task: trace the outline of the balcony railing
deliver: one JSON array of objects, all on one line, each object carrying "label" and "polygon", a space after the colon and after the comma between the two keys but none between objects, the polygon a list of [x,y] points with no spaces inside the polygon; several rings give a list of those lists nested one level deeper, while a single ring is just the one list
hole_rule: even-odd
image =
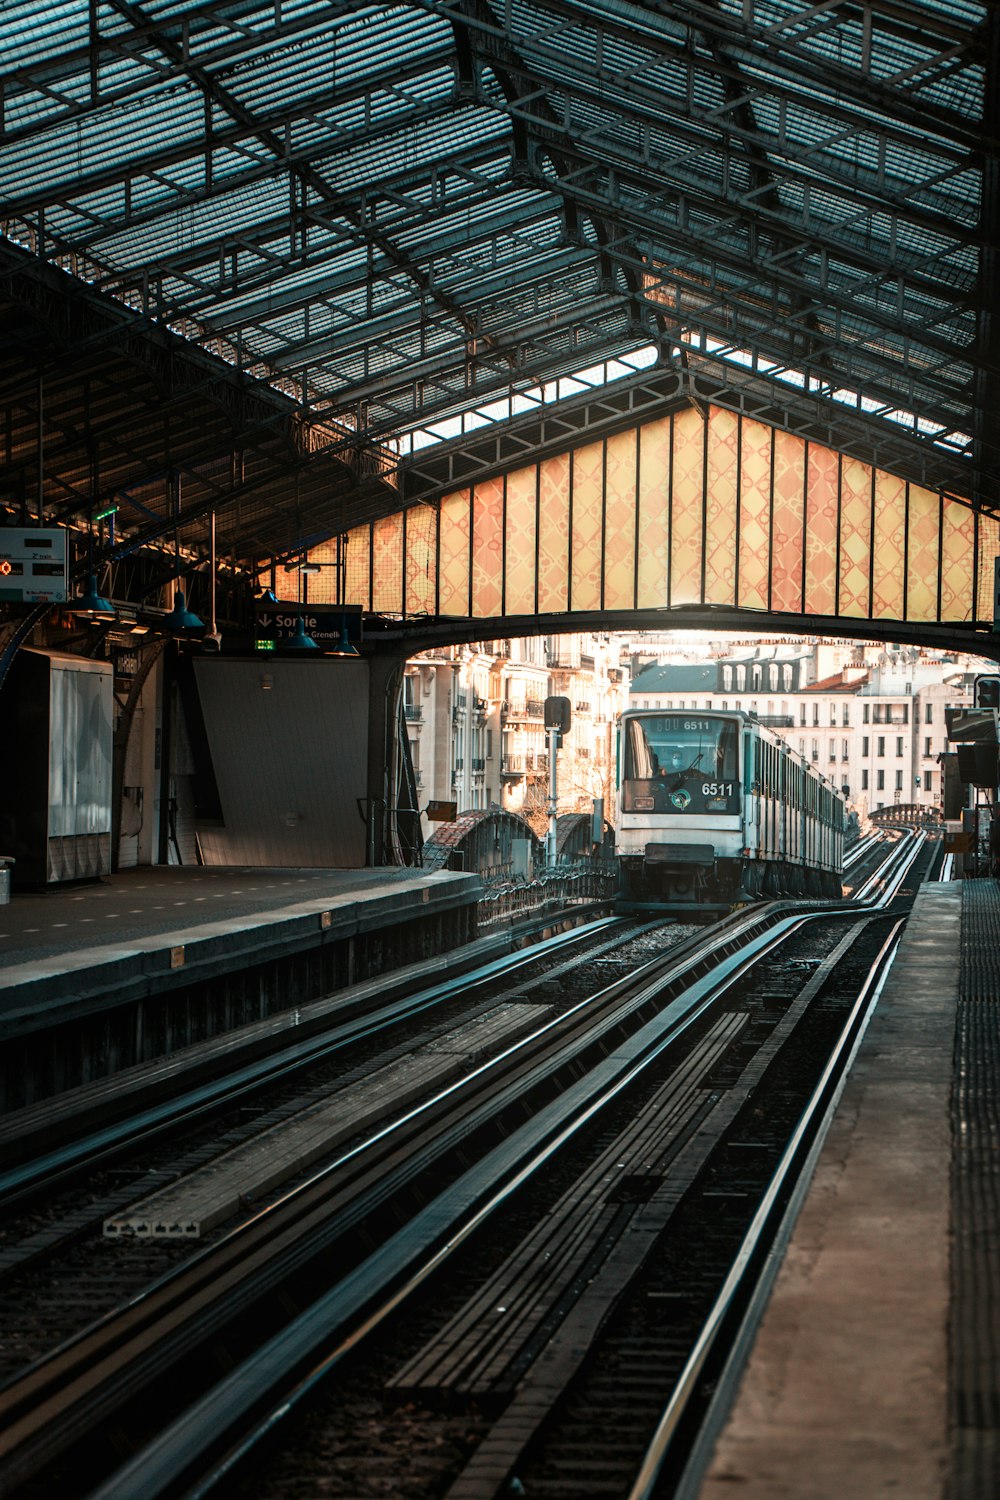
[{"label": "balcony railing", "polygon": [[512,701],[504,704],[502,708],[502,718],[507,719],[528,719],[542,721],[544,717],[544,705],[543,700],[527,699],[523,701]]},{"label": "balcony railing", "polygon": [[505,755],[501,758],[501,773],[512,775],[536,774],[547,772],[548,766],[548,755],[526,753]]}]

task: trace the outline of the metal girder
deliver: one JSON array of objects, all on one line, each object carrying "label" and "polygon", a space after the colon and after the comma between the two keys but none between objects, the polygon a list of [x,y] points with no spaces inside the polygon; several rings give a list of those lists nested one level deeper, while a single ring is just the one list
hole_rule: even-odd
[{"label": "metal girder", "polygon": [[[3,212],[41,252],[233,362],[301,398],[268,415],[255,441],[269,462],[308,411],[344,420],[328,451],[356,467],[364,440],[428,424],[647,343],[772,418],[792,410],[799,425],[921,475],[946,472],[982,500],[996,498],[997,444],[990,425],[1000,385],[996,303],[997,208],[996,7],[982,7],[993,28],[918,0],[740,0],[525,0],[419,0],[397,11],[357,0],[265,7],[256,0],[159,0],[155,18],[131,0],[100,0],[88,37],[60,56],[28,54],[0,88],[0,156],[107,129],[118,111],[176,96],[183,125],[171,131],[166,110],[122,162],[93,151],[59,156],[58,178],[11,181]],[[128,349],[118,333],[96,325],[64,344],[69,369],[97,360],[90,424],[107,422],[107,469],[142,467],[146,434],[114,427],[113,401],[129,396]],[[191,482],[199,505],[225,504],[232,487],[216,469],[221,432],[235,426],[231,385],[205,376],[205,442],[191,441]],[[52,501],[72,511],[90,491],[81,452],[85,425],[70,402],[51,407]],[[28,340],[21,373],[0,362],[27,471],[36,366]],[[381,46],[358,65],[358,17],[406,32],[408,46]],[[355,38],[349,68],[308,66],[310,55],[335,37]],[[140,382],[166,379],[154,337],[138,343]],[[941,442],[972,444],[974,464],[949,455]],[[503,452],[535,440],[509,423]],[[263,483],[249,508],[285,503]],[[50,340],[45,368],[57,374],[60,356]],[[245,517],[255,545],[269,530]],[[851,390],[870,411],[845,407]]]},{"label": "metal girder", "polygon": [[[914,482],[963,494],[968,484],[967,466],[944,452],[917,443],[901,427],[894,431],[883,423],[877,435],[863,413],[845,408],[832,417],[828,405],[803,391],[790,390],[778,402],[770,383],[749,373],[727,372],[725,381],[705,363],[695,362],[693,369],[648,370],[604,388],[586,392],[459,437],[418,452],[401,468],[402,489],[407,502],[426,500],[605,435],[660,417],[665,411],[693,402],[703,408],[710,403],[833,449],[837,448],[891,471],[912,475]],[[1000,510],[1000,491],[995,486],[990,509]]]}]

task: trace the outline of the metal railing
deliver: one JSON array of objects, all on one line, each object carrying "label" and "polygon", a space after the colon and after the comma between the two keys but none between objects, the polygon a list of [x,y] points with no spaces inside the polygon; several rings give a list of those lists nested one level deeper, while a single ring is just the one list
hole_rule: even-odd
[{"label": "metal railing", "polygon": [[618,866],[597,862],[562,867],[530,879],[516,880],[506,879],[489,885],[478,905],[478,924],[481,931],[531,915],[577,903],[610,900],[616,893],[618,882]]}]

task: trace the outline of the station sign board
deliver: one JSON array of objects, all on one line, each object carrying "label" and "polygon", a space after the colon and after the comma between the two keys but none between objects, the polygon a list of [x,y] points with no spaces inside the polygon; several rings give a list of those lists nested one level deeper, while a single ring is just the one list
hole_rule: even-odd
[{"label": "station sign board", "polygon": [[357,647],[362,638],[362,609],[360,605],[301,604],[291,601],[270,600],[257,603],[255,613],[255,632],[258,649],[267,650],[280,640],[291,638],[295,634],[298,621],[302,619],[305,632],[321,647],[334,647],[338,643],[345,627],[349,643]]},{"label": "station sign board", "polygon": [[67,599],[67,531],[63,528],[34,528],[0,527],[0,600],[30,603],[65,603]]},{"label": "station sign board", "polygon": [[426,815],[429,821],[453,822],[457,815],[457,801],[452,801],[433,800],[428,802],[426,810]]}]

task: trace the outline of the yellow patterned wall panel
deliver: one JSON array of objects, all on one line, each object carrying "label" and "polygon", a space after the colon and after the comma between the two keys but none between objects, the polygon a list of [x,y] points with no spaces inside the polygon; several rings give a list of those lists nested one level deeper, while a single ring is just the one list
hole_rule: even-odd
[{"label": "yellow patterned wall panel", "polygon": [[974,595],[975,515],[970,508],[946,496],[944,500],[941,563],[942,586],[941,593],[941,619],[969,622],[973,618]]},{"label": "yellow patterned wall panel", "polygon": [[407,615],[435,613],[437,592],[436,542],[437,532],[437,512],[432,506],[418,505],[410,508],[406,513],[406,575],[405,608]]},{"label": "yellow patterned wall panel", "polygon": [[990,623],[993,619],[995,561],[1000,552],[1000,518],[980,514],[977,519],[978,553],[978,576],[976,580],[976,619]]},{"label": "yellow patterned wall panel", "polygon": [[641,427],[639,434],[638,539],[638,588],[637,607],[644,609],[665,608],[668,602],[670,420],[665,418]]},{"label": "yellow patterned wall panel", "polygon": [[740,608],[766,610],[768,606],[770,535],[770,502],[772,459],[772,429],[755,421],[744,420],[741,425],[741,475],[738,601]]},{"label": "yellow patterned wall panel", "polygon": [[846,454],[841,460],[840,561],[838,613],[849,618],[868,618],[871,580],[872,508],[872,467]]},{"label": "yellow patterned wall panel", "polygon": [[805,610],[812,615],[832,615],[836,613],[838,512],[839,498],[839,455],[826,447],[809,443],[807,461]]},{"label": "yellow patterned wall panel", "polygon": [[671,543],[670,600],[672,605],[701,602],[704,529],[705,421],[700,412],[690,407],[673,415],[670,513],[671,519]]},{"label": "yellow patterned wall panel", "polygon": [[604,608],[611,610],[625,610],[633,608],[635,603],[635,569],[637,432],[633,429],[609,438],[606,445],[606,500],[604,524]]},{"label": "yellow patterned wall panel", "polygon": [[541,612],[563,612],[569,608],[570,468],[570,454],[562,454],[543,461],[540,465],[539,486],[538,607]]},{"label": "yellow patterned wall panel", "polygon": [[805,450],[802,441],[784,431],[776,430],[774,436],[774,453],[773,504],[771,549],[771,610],[801,612],[803,605],[803,556],[805,477]]},{"label": "yellow patterned wall panel", "polygon": [[906,487],[904,481],[882,470],[875,470],[875,503],[872,596],[872,618],[901,620],[903,615],[905,588]]},{"label": "yellow patterned wall panel", "polygon": [[[1000,543],[998,523],[965,505],[823,447],[715,407],[707,415],[690,406],[658,420],[446,496],[437,504],[401,512],[347,533],[345,600],[382,613],[472,615],[489,620],[518,615],[664,609],[704,598],[709,603],[795,616],[893,620],[964,622],[992,617],[992,563]],[[333,568],[309,577],[309,598],[318,604],[336,597]],[[333,543],[324,543],[310,554],[316,562],[333,562]]]},{"label": "yellow patterned wall panel", "polygon": [[345,586],[344,601],[360,605],[365,610],[372,610],[370,582],[371,530],[369,523],[351,529],[345,536],[346,551],[345,562]]},{"label": "yellow patterned wall panel", "polygon": [[473,490],[472,525],[472,616],[483,618],[499,616],[502,612],[504,489],[503,476],[478,483]]},{"label": "yellow patterned wall panel", "polygon": [[577,611],[592,611],[601,609],[603,518],[603,443],[595,443],[576,450],[573,455],[572,480],[572,610]]},{"label": "yellow patterned wall panel", "polygon": [[738,537],[737,512],[739,469],[739,419],[735,414],[720,408],[711,408],[709,423],[706,508],[705,599],[707,603],[728,606],[735,605]]},{"label": "yellow patterned wall panel", "polygon": [[403,513],[398,512],[379,519],[374,524],[372,530],[372,599],[374,612],[393,615],[403,612]]},{"label": "yellow patterned wall panel", "polygon": [[467,617],[471,612],[470,595],[470,536],[471,494],[469,490],[461,490],[442,498],[439,507],[440,550],[439,555],[439,594],[438,609],[443,616]]},{"label": "yellow patterned wall panel", "polygon": [[511,472],[507,477],[505,550],[505,613],[509,615],[530,614],[535,610],[536,549],[536,518],[538,483],[538,467],[534,466]]},{"label": "yellow patterned wall panel", "polygon": [[937,619],[940,499],[938,493],[910,484],[908,502],[907,620],[929,622]]}]

